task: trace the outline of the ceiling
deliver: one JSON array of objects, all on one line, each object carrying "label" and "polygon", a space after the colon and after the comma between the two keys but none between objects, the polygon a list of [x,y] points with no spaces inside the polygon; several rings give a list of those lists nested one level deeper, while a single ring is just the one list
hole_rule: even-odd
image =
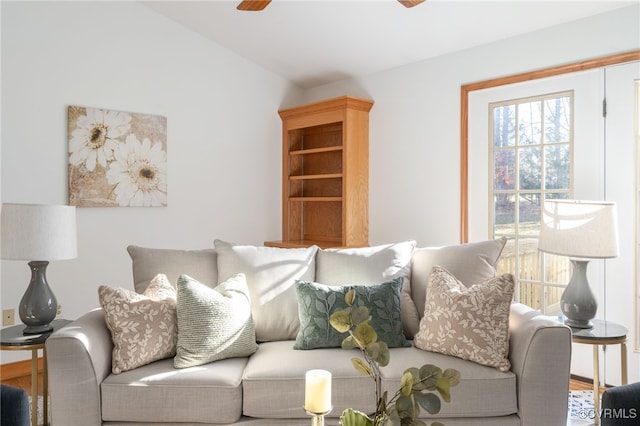
[{"label": "ceiling", "polygon": [[489,1],[479,0],[429,0],[412,8],[405,8],[395,0],[274,0],[263,12],[236,11],[239,0],[181,1],[143,1],[147,6],[245,58],[305,88],[312,87],[348,78],[361,76],[511,37],[638,3],[640,0],[628,1],[600,0],[536,1],[514,0]]}]

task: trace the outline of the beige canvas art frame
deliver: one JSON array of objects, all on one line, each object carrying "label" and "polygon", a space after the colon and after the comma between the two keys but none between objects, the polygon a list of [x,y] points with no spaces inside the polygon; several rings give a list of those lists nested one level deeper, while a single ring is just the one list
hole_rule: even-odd
[{"label": "beige canvas art frame", "polygon": [[68,106],[69,186],[69,204],[78,207],[162,207],[167,206],[167,121],[164,116],[78,106]]}]

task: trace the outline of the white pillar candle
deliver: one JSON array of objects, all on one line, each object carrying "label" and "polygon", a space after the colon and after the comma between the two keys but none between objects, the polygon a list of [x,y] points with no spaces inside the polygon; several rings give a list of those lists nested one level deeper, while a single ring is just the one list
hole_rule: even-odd
[{"label": "white pillar candle", "polygon": [[311,413],[324,413],[330,411],[332,407],[331,402],[331,374],[329,371],[321,370],[310,370],[306,372],[305,381],[305,410]]}]

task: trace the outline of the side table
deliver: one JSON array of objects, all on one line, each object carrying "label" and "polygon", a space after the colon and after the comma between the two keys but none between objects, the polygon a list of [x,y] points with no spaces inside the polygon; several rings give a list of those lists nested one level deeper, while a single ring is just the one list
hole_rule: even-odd
[{"label": "side table", "polygon": [[584,329],[572,328],[572,342],[580,344],[588,344],[593,346],[593,364],[594,376],[593,380],[594,388],[594,421],[597,426],[599,423],[600,404],[599,391],[599,346],[621,344],[621,380],[622,384],[627,384],[627,350],[626,346],[628,330],[627,327],[608,321],[593,319],[594,328]]},{"label": "side table", "polygon": [[72,321],[61,319],[52,321],[53,330],[42,334],[30,335],[23,335],[23,331],[26,326],[23,324],[5,328],[0,330],[0,350],[29,350],[32,352],[31,391],[32,402],[31,419],[32,426],[38,426],[37,412],[38,406],[38,350],[43,350],[43,418],[45,426],[48,422],[48,374],[45,343],[48,337],[55,331],[70,323]]}]

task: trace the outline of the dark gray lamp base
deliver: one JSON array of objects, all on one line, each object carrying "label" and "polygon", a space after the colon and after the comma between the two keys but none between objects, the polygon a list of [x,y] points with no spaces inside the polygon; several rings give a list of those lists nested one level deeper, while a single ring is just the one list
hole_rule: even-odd
[{"label": "dark gray lamp base", "polygon": [[571,279],[564,291],[561,297],[561,309],[566,318],[564,323],[573,328],[589,329],[593,327],[591,320],[595,317],[598,305],[589,285],[586,274],[588,264],[589,260],[584,260],[570,259],[573,266],[573,271]]},{"label": "dark gray lamp base", "polygon": [[27,289],[21,300],[19,307],[19,314],[21,321],[26,325],[23,334],[39,334],[53,330],[51,323],[55,318],[57,313],[57,301],[46,280],[46,269],[49,263],[48,261],[32,261],[28,263],[31,270],[31,280]]}]

